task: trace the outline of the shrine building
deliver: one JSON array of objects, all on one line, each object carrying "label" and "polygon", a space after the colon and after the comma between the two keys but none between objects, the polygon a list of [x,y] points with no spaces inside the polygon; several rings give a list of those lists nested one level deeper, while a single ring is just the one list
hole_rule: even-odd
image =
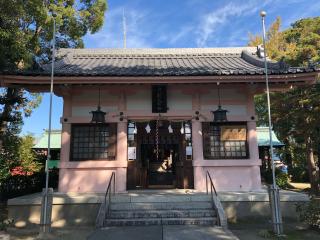
[{"label": "shrine building", "polygon": [[[158,49],[58,49],[55,65],[54,93],[63,98],[63,106],[61,144],[61,153],[59,167],[59,192],[105,192],[111,173],[115,172],[116,192],[125,192],[132,189],[166,189],[170,188],[206,190],[206,173],[209,172],[218,191],[261,191],[260,166],[256,129],[257,118],[254,105],[254,95],[262,93],[266,90],[264,64],[261,51],[254,47],[230,47],[232,48]],[[271,91],[287,90],[291,87],[314,83],[318,74],[315,69],[290,67],[282,62],[270,62],[268,68]],[[23,87],[32,92],[49,92],[50,86],[51,63],[36,70],[11,73],[4,73],[1,77],[1,86]]]}]

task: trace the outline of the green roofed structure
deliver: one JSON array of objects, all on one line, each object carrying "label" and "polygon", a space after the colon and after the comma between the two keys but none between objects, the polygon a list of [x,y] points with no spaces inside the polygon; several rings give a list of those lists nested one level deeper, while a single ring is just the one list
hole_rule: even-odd
[{"label": "green roofed structure", "polygon": [[[257,130],[257,134],[258,146],[261,147],[268,147],[270,146],[269,141],[270,141],[269,134],[269,128],[267,127],[257,127],[256,130]],[[276,147],[280,147],[284,146],[284,144],[278,140],[278,139],[273,130],[272,132],[272,138],[273,146]]]},{"label": "green roofed structure", "polygon": [[[261,170],[263,171],[264,170],[271,169],[270,152],[269,154],[270,145],[269,140],[270,142],[269,133],[269,128],[267,127],[258,127],[256,128],[257,134],[258,145],[259,151],[259,158],[261,159],[262,163]],[[272,132],[272,136],[273,148],[278,149],[284,146],[284,145],[277,137],[273,130]],[[274,152],[274,156],[275,164],[281,164],[281,160],[279,155],[276,149]]]},{"label": "green roofed structure", "polygon": [[[49,162],[49,168],[54,168],[54,167],[58,168],[60,158],[61,140],[61,131],[62,130],[58,129],[56,130],[52,130],[51,133],[51,141],[50,145],[51,151],[51,159]],[[41,154],[47,156],[48,140],[48,130],[45,130],[41,137],[37,139],[35,144],[33,148],[38,154]]]}]

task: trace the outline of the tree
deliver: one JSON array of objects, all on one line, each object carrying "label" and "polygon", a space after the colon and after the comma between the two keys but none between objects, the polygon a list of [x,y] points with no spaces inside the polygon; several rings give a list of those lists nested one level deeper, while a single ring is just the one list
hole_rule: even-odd
[{"label": "tree", "polygon": [[[292,160],[292,147],[297,148],[304,149],[304,159],[306,159],[312,191],[315,193],[320,193],[319,172],[316,167],[316,155],[319,157],[318,147],[320,143],[319,129],[320,115],[320,84],[318,83],[312,86],[305,86],[291,89],[284,93],[275,93],[271,94],[271,98],[272,118],[274,126],[274,130],[278,133],[280,138],[286,145],[285,155],[290,167]],[[279,17],[271,26],[267,35],[267,56],[273,60],[283,60],[288,63],[297,66],[306,66],[313,67],[312,62],[320,61],[320,55],[318,50],[320,47],[320,17],[303,19],[296,22],[288,29],[281,32],[279,31],[281,22]],[[266,105],[264,100],[265,96],[261,95],[255,98],[257,112],[259,116],[260,114],[258,123],[262,124],[266,124]],[[260,44],[263,39],[259,36],[252,36],[249,45]]]},{"label": "tree", "polygon": [[[104,21],[104,14],[107,8],[106,0],[27,0],[0,0],[0,73],[4,71],[12,71],[38,68],[39,64],[47,62],[51,59],[51,55],[50,42],[52,38],[53,22],[52,12],[56,14],[57,35],[56,40],[57,47],[67,47],[81,48],[84,46],[82,37],[89,32],[94,33],[100,29]],[[26,116],[30,115],[33,109],[40,104],[41,98],[38,94],[29,94],[24,89],[8,87],[2,90],[0,97],[0,149],[7,132],[13,129],[18,130],[22,122],[22,113]]]},{"label": "tree", "polygon": [[[57,47],[66,47],[81,48],[84,46],[82,37],[88,33],[95,33],[102,27],[104,20],[104,14],[107,8],[106,0],[0,0],[0,74],[8,71],[13,72],[19,70],[36,70],[40,64],[50,61],[51,57],[51,46],[50,42],[53,36],[53,20],[52,13],[56,13],[56,22],[57,30],[56,43]],[[25,89],[8,87],[0,89],[0,181],[6,178],[10,173],[10,169],[20,163],[20,158],[26,154],[20,150],[21,139],[16,135],[20,132],[23,122],[22,115],[30,116],[33,109],[39,105],[42,97],[38,94],[29,93]],[[33,158],[27,158],[26,167]]]},{"label": "tree", "polygon": [[[276,60],[278,61],[282,59],[285,53],[287,45],[286,43],[282,32],[280,32],[281,23],[281,19],[282,18],[278,17],[276,19],[271,25],[266,34],[266,42],[267,56],[271,59]],[[249,34],[249,46],[256,46],[262,44],[263,42],[262,36]]]},{"label": "tree", "polygon": [[22,137],[19,145],[18,152],[19,164],[22,168],[24,172],[29,172],[34,173],[32,172],[37,172],[42,168],[42,164],[40,162],[36,161],[37,157],[36,154],[32,148],[34,145],[34,139],[31,135],[27,135],[27,136]]}]

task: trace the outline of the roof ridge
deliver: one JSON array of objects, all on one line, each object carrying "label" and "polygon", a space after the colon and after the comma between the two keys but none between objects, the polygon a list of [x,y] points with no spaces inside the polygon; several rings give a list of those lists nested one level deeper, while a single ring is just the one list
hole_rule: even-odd
[{"label": "roof ridge", "polygon": [[61,48],[57,50],[57,55],[61,57],[68,55],[76,56],[81,55],[85,55],[89,56],[90,55],[94,56],[105,55],[165,55],[184,55],[188,54],[192,55],[211,54],[241,54],[245,50],[251,53],[256,53],[256,47],[249,47],[245,46],[243,47],[234,47],[212,48],[125,48],[127,49],[119,48],[89,48],[83,49],[65,48]]}]

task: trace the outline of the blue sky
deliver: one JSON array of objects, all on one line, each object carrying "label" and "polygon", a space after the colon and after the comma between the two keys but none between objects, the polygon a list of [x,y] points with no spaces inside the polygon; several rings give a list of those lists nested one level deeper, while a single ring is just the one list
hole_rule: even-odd
[{"label": "blue sky", "polygon": [[[127,31],[127,48],[139,48],[150,47],[155,48],[206,47],[243,46],[247,44],[249,33],[257,34],[261,33],[261,22],[259,13],[263,8],[267,13],[266,24],[270,25],[278,15],[282,18],[282,29],[288,28],[290,24],[301,18],[320,16],[320,0],[314,0],[199,0],[108,0],[109,8],[105,15],[105,24],[99,32],[93,35],[89,34],[84,37],[85,47],[90,48],[123,48],[123,31],[122,22],[123,10],[125,14]],[[49,99],[48,94],[44,94],[44,98],[40,107],[36,109],[30,118],[26,119],[22,134],[31,133],[38,135],[48,126],[48,113]],[[55,96],[53,104],[54,108],[53,115],[53,128],[61,128],[60,117],[62,113],[62,99]]]}]

